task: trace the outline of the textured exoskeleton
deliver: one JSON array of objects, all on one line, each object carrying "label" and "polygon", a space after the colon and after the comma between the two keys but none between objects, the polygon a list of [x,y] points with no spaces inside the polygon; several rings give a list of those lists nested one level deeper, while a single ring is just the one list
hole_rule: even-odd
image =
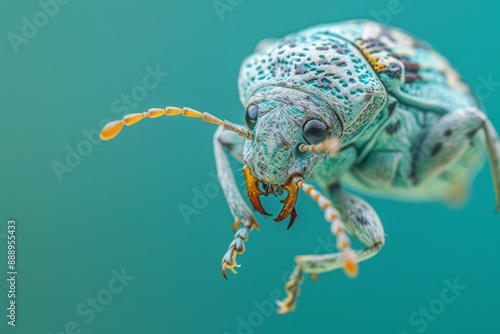
[{"label": "textured exoskeleton", "polygon": [[[266,40],[259,44],[255,53],[244,61],[238,80],[241,101],[246,110],[245,117],[246,128],[188,108],[169,107],[127,116],[122,120],[108,124],[100,134],[103,139],[113,138],[124,125],[131,125],[146,117],[181,115],[201,118],[205,121],[220,125],[214,137],[215,154],[219,178],[230,209],[235,219],[235,237],[222,261],[224,277],[228,268],[235,272],[237,254],[241,253],[252,229],[259,226],[236,185],[227,157],[228,152],[243,163],[249,199],[255,209],[267,216],[258,196],[287,192],[282,211],[275,217],[278,222],[290,216],[289,229],[297,217],[294,206],[299,188],[316,201],[337,238],[338,254],[304,255],[295,257],[296,267],[286,287],[288,297],[279,305],[282,313],[294,310],[304,274],[309,272],[315,278],[317,274],[341,268],[350,276],[357,275],[357,263],[375,255],[384,244],[384,231],[377,213],[362,199],[343,190],[341,183],[362,192],[401,199],[458,201],[464,197],[467,187],[483,163],[485,151],[489,158],[498,207],[500,191],[500,174],[498,138],[495,130],[482,110],[482,105],[450,64],[427,44],[400,30],[373,22],[359,20],[313,27],[279,40]],[[362,242],[367,248],[357,251],[351,250],[348,233]],[[324,190],[325,196],[304,181],[313,178]]]}]

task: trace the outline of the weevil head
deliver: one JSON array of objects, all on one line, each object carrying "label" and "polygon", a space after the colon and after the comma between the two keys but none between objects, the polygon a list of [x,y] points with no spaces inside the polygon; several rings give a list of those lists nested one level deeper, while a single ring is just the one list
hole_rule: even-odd
[{"label": "weevil head", "polygon": [[342,145],[348,145],[367,135],[366,128],[378,126],[376,119],[387,104],[387,91],[377,74],[358,48],[350,42],[336,36],[325,27],[320,26],[296,34],[292,34],[248,57],[242,65],[238,81],[241,102],[246,106],[246,123],[255,135],[255,139],[247,141],[244,152],[244,160],[256,178],[264,182],[275,184],[283,184],[291,175],[300,174],[307,178],[325,154],[302,153],[297,150],[301,143],[312,144],[333,136],[338,137]]},{"label": "weevil head", "polygon": [[254,134],[254,139],[246,141],[243,153],[243,161],[250,169],[255,178],[265,184],[278,186],[285,185],[292,176],[308,177],[312,172],[317,164],[325,157],[325,153],[301,152],[298,147],[302,144],[317,144],[333,137],[339,137],[342,131],[341,124],[337,116],[329,111],[328,105],[310,94],[295,90],[281,87],[271,86],[260,90],[250,99],[246,107],[245,118],[246,125]]}]

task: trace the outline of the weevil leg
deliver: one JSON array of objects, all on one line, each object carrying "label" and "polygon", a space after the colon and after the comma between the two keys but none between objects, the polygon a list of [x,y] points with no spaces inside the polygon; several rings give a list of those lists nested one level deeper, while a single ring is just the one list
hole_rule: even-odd
[{"label": "weevil leg", "polygon": [[294,310],[296,306],[298,296],[300,292],[300,288],[303,282],[303,278],[304,272],[299,265],[296,265],[285,286],[285,291],[287,294],[287,298],[282,301],[277,301],[277,305],[279,306],[278,313],[281,314],[285,314]]},{"label": "weevil leg", "polygon": [[249,235],[253,228],[260,229],[251,211],[245,202],[237,186],[226,152],[231,153],[237,160],[241,161],[244,142],[244,138],[240,137],[236,133],[225,130],[220,126],[214,136],[214,150],[218,177],[230,210],[235,220],[233,227],[235,233],[233,241],[229,245],[228,250],[223,257],[222,262],[222,271],[223,275],[227,280],[226,269],[230,269],[234,273],[236,273],[235,267],[238,267],[236,260],[236,256],[243,253],[245,247],[244,242],[248,240]]},{"label": "weevil leg", "polygon": [[452,112],[443,116],[439,121],[432,125],[424,136],[416,146],[412,152],[413,158],[411,177],[416,185],[429,180],[445,171],[448,167],[462,157],[471,146],[475,144],[479,144],[482,139],[478,134],[482,129],[485,136],[486,147],[491,169],[495,192],[497,205],[497,210],[500,209],[500,150],[497,133],[486,115],[481,111],[476,108],[470,108]]},{"label": "weevil leg", "polygon": [[355,276],[357,272],[354,267],[349,268],[349,264],[352,260],[345,257],[354,257],[354,263],[366,260],[377,254],[385,243],[385,237],[383,227],[376,212],[367,202],[356,196],[343,191],[338,182],[328,187],[328,197],[335,205],[335,209],[329,208],[321,204],[321,197],[317,200],[321,207],[327,212],[336,209],[338,216],[332,221],[332,232],[337,235],[337,248],[342,249],[342,243],[348,243],[348,239],[341,238],[342,227],[351,235],[367,246],[364,249],[355,251],[351,253],[345,251],[337,253],[320,255],[302,255],[295,258],[297,265],[296,271],[290,276],[290,280],[285,287],[287,294],[287,298],[283,301],[277,303],[280,306],[279,313],[285,313],[295,310],[296,304],[303,273],[308,273],[312,274],[314,279],[317,274],[331,271],[342,268],[351,276]]}]

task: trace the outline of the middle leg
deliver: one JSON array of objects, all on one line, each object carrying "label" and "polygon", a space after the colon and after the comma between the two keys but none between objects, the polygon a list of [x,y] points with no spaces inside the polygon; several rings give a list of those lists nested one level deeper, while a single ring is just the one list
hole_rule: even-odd
[{"label": "middle leg", "polygon": [[[331,202],[314,190],[315,194],[311,194],[325,212],[325,218],[332,223],[332,231],[337,237],[337,248],[344,251],[338,253],[319,255],[302,255],[295,258],[297,265],[286,286],[287,297],[284,301],[277,303],[280,307],[279,313],[287,313],[295,309],[304,273],[311,273],[314,279],[317,274],[343,268],[349,276],[355,276],[357,272],[356,263],[369,259],[379,252],[385,241],[385,237],[383,227],[376,212],[367,202],[356,196],[343,191],[338,183],[328,187],[328,196],[335,205],[334,209]],[[346,235],[342,233],[344,228],[351,235],[367,246],[362,250],[350,251],[349,241]],[[338,216],[330,221],[332,213]]]}]

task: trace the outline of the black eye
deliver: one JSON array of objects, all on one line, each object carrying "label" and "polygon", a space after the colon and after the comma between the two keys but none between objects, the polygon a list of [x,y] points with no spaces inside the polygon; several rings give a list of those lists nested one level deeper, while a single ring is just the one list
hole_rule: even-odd
[{"label": "black eye", "polygon": [[316,119],[308,120],[303,127],[303,136],[305,140],[306,140],[308,144],[317,144],[327,139],[328,133],[326,125],[322,122]]},{"label": "black eye", "polygon": [[256,124],[259,110],[258,111],[258,107],[254,105],[252,105],[248,107],[245,114],[245,122],[247,126],[250,130],[253,130]]},{"label": "black eye", "polygon": [[401,74],[401,67],[396,63],[392,63],[387,67],[386,71],[389,76],[393,78],[396,78],[400,76]]}]

